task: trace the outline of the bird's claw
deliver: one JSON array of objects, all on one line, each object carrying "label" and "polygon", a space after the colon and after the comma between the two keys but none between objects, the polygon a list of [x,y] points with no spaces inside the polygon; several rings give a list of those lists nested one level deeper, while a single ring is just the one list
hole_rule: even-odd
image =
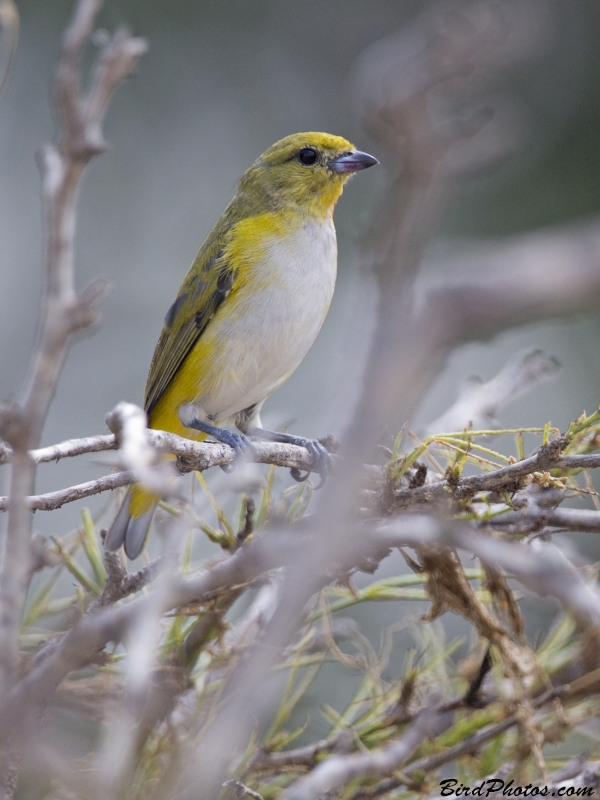
[{"label": "bird's claw", "polygon": [[228,445],[234,450],[235,456],[233,462],[220,465],[222,470],[227,473],[231,473],[235,468],[239,460],[249,456],[253,458],[255,451],[248,437],[241,433],[230,431],[225,429],[220,432],[220,441]]},{"label": "bird's claw", "polygon": [[293,479],[299,482],[305,481],[313,471],[320,473],[320,482],[316,489],[320,489],[325,483],[328,476],[331,472],[331,458],[329,452],[319,440],[296,437],[294,443],[307,449],[311,457],[311,468],[303,474],[301,470],[297,468],[291,468],[290,473]]}]

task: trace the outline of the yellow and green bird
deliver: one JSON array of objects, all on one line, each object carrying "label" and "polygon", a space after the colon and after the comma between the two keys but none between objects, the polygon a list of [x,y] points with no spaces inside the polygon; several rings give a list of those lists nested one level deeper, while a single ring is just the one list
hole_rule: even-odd
[{"label": "yellow and green bird", "polygon": [[[263,430],[259,414],[265,399],[280,387],[294,372],[313,343],[329,310],[336,279],[337,250],[333,211],[348,178],[356,172],[378,163],[377,159],[354,148],[346,139],[325,133],[311,132],[288,136],[272,145],[242,176],[235,195],[204,241],[170,308],[152,360],[145,393],[145,407],[150,427],[200,441],[210,436],[233,447],[240,454],[251,448],[249,436],[304,446],[312,453],[314,471],[327,472],[328,453],[318,441]],[[106,549],[116,550],[123,544],[130,559],[140,554],[159,498],[136,484],[129,491],[106,536]],[[220,426],[235,424],[240,433]]]}]

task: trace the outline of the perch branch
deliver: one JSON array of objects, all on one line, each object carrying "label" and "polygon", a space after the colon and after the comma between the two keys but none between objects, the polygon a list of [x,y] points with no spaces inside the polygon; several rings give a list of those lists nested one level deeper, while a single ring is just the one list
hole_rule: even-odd
[{"label": "perch branch", "polygon": [[[176,455],[178,469],[183,473],[195,470],[203,471],[213,466],[231,464],[236,456],[230,446],[219,443],[197,443],[167,432],[148,430],[148,439],[159,451]],[[41,495],[27,497],[29,508],[33,510],[53,510],[69,503],[97,494],[134,483],[139,479],[139,473],[130,470],[106,476],[74,486]],[[256,463],[272,464],[284,467],[293,467],[303,470],[309,469],[312,462],[310,454],[305,448],[294,445],[256,441],[253,445]],[[49,456],[78,455],[85,452],[96,452],[116,448],[116,441],[114,435],[104,437],[89,437],[83,440],[75,440],[44,449],[44,460],[51,460]],[[0,497],[0,512],[8,508],[9,501],[8,497]]]}]

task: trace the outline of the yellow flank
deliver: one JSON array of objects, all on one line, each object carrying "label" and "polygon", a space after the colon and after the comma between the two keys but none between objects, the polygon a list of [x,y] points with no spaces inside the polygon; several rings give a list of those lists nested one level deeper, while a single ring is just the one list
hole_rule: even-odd
[{"label": "yellow flank", "polygon": [[147,512],[151,510],[154,505],[159,502],[161,496],[147,491],[139,484],[135,484],[130,488],[129,499],[129,510],[130,514],[134,519],[138,518]]},{"label": "yellow flank", "polygon": [[[198,396],[208,394],[215,389],[215,385],[223,376],[219,358],[219,342],[215,340],[215,327],[223,314],[222,307],[216,311],[214,322],[198,340],[187,356],[150,415],[148,427],[171,432],[200,442],[206,438],[206,434],[184,426],[179,417],[179,409],[181,405],[194,402]],[[222,257],[225,262],[236,264],[236,279],[227,303],[227,316],[236,319],[236,306],[251,294],[261,289],[268,282],[269,275],[261,275],[260,268],[270,243],[290,232],[294,225],[299,225],[298,215],[289,212],[277,215],[272,212],[243,220],[232,228]]]},{"label": "yellow flank", "polygon": [[[145,393],[145,406],[151,428],[163,430],[197,441],[205,440],[207,434],[185,426],[179,418],[183,408],[186,420],[213,426],[236,423],[243,432],[260,424],[259,410],[264,400],[294,372],[317,335],[329,307],[335,284],[337,254],[333,210],[351,174],[378,162],[374,158],[356,150],[346,139],[326,133],[309,132],[290,135],[267,149],[241,177],[236,194],[202,244],[169,311],[153,357]],[[116,549],[124,541],[127,554],[133,558],[141,551],[158,497],[135,484],[108,533],[109,549]]]},{"label": "yellow flank", "polygon": [[[208,436],[204,433],[184,426],[179,417],[179,409],[181,405],[194,402],[198,395],[210,392],[211,387],[206,382],[218,380],[220,376],[218,366],[215,362],[215,343],[207,330],[207,335],[198,340],[175,375],[150,415],[149,428],[167,431],[192,440],[202,441]],[[237,298],[258,289],[265,278],[260,276],[260,266],[270,242],[277,237],[282,237],[298,224],[297,214],[288,212],[276,215],[272,213],[263,214],[243,220],[232,228],[222,259],[236,264],[236,281],[230,299],[232,308]],[[150,510],[160,497],[144,490],[140,485],[133,485],[130,499],[130,513],[135,519]]]}]

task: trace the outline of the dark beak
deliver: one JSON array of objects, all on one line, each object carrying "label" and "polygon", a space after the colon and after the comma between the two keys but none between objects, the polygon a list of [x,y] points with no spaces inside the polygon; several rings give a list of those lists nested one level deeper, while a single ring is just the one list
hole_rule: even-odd
[{"label": "dark beak", "polygon": [[359,171],[380,163],[377,159],[366,153],[359,151],[351,151],[339,157],[327,162],[330,169],[335,173],[354,172]]}]

